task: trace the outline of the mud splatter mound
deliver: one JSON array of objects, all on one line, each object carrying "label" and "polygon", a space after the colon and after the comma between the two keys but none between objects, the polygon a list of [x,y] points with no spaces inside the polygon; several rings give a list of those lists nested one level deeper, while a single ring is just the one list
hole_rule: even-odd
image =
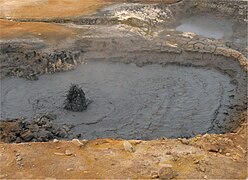
[{"label": "mud splatter mound", "polygon": [[86,99],[84,91],[78,85],[74,84],[72,84],[67,95],[67,97],[65,103],[65,109],[71,111],[77,112],[81,112],[87,109],[88,104],[88,100]]}]

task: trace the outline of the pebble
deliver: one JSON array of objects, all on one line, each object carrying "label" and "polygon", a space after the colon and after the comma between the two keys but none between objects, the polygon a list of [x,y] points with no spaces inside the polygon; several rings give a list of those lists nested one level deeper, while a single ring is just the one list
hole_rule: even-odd
[{"label": "pebble", "polygon": [[22,159],[23,158],[19,155],[16,155],[16,161],[21,161]]},{"label": "pebble", "polygon": [[127,151],[133,153],[131,152],[135,152],[135,148],[132,146],[130,142],[126,141],[124,141],[123,146],[124,144],[124,149]]},{"label": "pebble", "polygon": [[73,139],[72,142],[74,144],[77,146],[81,147],[86,144],[81,142],[77,139]]},{"label": "pebble", "polygon": [[73,171],[75,169],[71,168],[67,168],[67,171]]},{"label": "pebble", "polygon": [[204,179],[207,179],[207,176],[205,174]]},{"label": "pebble", "polygon": [[65,153],[66,156],[71,156],[72,154],[70,150],[66,150]]},{"label": "pebble", "polygon": [[63,153],[58,153],[56,152],[53,154],[61,156],[66,155]]},{"label": "pebble", "polygon": [[54,143],[58,143],[60,141],[56,139],[53,140]]},{"label": "pebble", "polygon": [[189,140],[184,138],[182,140],[181,138],[181,143],[187,145],[189,144]]},{"label": "pebble", "polygon": [[195,164],[199,164],[201,162],[198,160],[194,160],[193,163]]},{"label": "pebble", "polygon": [[17,161],[21,161],[23,159],[19,156],[17,156],[16,159]]},{"label": "pebble", "polygon": [[226,153],[226,156],[230,156],[231,154],[230,153]]}]

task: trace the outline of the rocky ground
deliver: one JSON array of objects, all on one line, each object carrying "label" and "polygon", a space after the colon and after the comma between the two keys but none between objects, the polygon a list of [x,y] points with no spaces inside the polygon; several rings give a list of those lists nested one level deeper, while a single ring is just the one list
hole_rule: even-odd
[{"label": "rocky ground", "polygon": [[[247,55],[246,29],[247,21],[247,3],[243,1],[235,1],[181,0],[153,0],[141,1],[117,0],[57,1],[32,1],[0,0],[1,8],[0,16],[1,36],[0,42],[1,46],[0,54],[1,78],[21,77],[30,80],[38,80],[40,75],[72,70],[80,64],[92,60],[99,60],[118,61],[126,63],[134,63],[139,66],[154,63],[165,65],[169,63],[192,66],[214,68],[224,74],[228,74],[237,88],[239,94],[235,95],[231,112],[224,112],[230,117],[228,122],[236,122],[234,127],[230,127],[227,134],[207,134],[188,139],[161,139],[149,141],[135,140],[116,140],[110,139],[80,140],[72,138],[84,139],[83,134],[73,137],[70,124],[57,124],[53,123],[56,117],[50,114],[38,115],[29,121],[21,118],[6,120],[2,120],[0,124],[0,161],[1,165],[0,174],[0,179],[32,179],[81,178],[85,179],[106,178],[120,179],[125,178],[180,179],[244,179],[248,177],[247,166],[247,105],[246,78],[248,66],[246,55]],[[219,40],[208,38],[192,33],[177,32],[174,27],[182,17],[199,14],[204,15],[208,14],[233,19],[233,35]]]}]

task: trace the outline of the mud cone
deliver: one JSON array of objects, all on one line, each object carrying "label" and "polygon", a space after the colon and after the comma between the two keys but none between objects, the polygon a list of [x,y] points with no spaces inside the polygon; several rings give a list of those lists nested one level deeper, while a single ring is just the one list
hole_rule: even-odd
[{"label": "mud cone", "polygon": [[78,85],[74,84],[72,84],[67,95],[65,103],[65,109],[68,110],[72,111],[79,112],[83,111],[87,109],[88,101],[85,97],[85,94],[83,90]]}]

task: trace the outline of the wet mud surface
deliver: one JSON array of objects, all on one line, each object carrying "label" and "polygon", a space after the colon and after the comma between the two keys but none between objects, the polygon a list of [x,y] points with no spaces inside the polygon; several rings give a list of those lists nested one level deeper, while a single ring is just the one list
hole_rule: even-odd
[{"label": "wet mud surface", "polygon": [[[82,133],[82,138],[91,139],[107,137],[131,139],[151,139],[165,137],[190,137],[196,134],[211,132],[214,121],[219,121],[224,122],[225,114],[229,111],[228,106],[235,87],[230,81],[229,76],[223,75],[217,71],[211,69],[170,65],[163,66],[159,65],[146,65],[143,67],[138,67],[133,64],[126,64],[96,61],[81,65],[74,71],[41,76],[39,81],[27,81],[23,79],[14,78],[2,80],[1,85],[1,114],[2,118],[14,118],[23,116],[29,119],[36,114],[52,112],[57,115],[56,123],[70,123],[76,126],[72,131],[76,134]],[[72,112],[64,110],[64,102],[66,93],[72,83],[79,84],[83,89],[86,95],[92,102],[84,112]]]}]

